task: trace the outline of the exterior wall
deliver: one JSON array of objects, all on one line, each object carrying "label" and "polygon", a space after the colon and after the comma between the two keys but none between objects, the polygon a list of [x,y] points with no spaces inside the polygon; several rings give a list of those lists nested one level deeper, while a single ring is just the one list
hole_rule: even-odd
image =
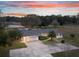
[{"label": "exterior wall", "polygon": [[49,34],[47,33],[42,33],[41,36],[47,36]]},{"label": "exterior wall", "polygon": [[63,35],[61,33],[57,33],[56,36],[56,38],[63,38]]}]

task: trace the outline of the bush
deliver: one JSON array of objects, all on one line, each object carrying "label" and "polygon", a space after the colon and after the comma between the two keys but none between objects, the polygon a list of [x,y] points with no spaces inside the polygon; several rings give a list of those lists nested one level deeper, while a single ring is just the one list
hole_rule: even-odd
[{"label": "bush", "polygon": [[75,37],[75,34],[70,34],[70,37],[73,38]]},{"label": "bush", "polygon": [[61,40],[61,43],[65,43],[65,40]]},{"label": "bush", "polygon": [[39,36],[39,40],[45,40],[49,38],[45,36]]}]

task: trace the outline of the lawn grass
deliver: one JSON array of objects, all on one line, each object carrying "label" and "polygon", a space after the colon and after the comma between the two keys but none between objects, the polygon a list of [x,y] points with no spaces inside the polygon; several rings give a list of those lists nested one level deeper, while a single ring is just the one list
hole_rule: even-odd
[{"label": "lawn grass", "polygon": [[0,46],[0,57],[8,57],[9,55],[9,48],[8,47],[4,47]]},{"label": "lawn grass", "polygon": [[23,48],[27,47],[25,44],[18,41],[15,41],[13,45],[10,47],[8,48],[12,49],[16,49]]},{"label": "lawn grass", "polygon": [[14,42],[14,44],[12,46],[8,47],[4,47],[0,46],[0,57],[8,57],[9,55],[9,51],[10,49],[14,49],[25,48],[27,47],[25,44],[18,41]]},{"label": "lawn grass", "polygon": [[75,37],[73,38],[70,37],[70,34],[72,33],[66,33],[65,32],[64,37],[65,42],[76,46],[79,47],[79,34],[78,33],[74,33]]},{"label": "lawn grass", "polygon": [[[73,27],[75,26],[71,27],[67,26],[69,27],[64,27],[56,28],[58,31],[63,32],[64,38],[63,38],[65,41],[65,43],[68,43],[73,45],[79,47],[79,27]],[[79,57],[79,49],[75,50],[74,50],[62,52],[51,54],[52,56],[59,57]],[[70,34],[74,34],[75,36],[73,39],[72,37],[71,39]]]},{"label": "lawn grass", "polygon": [[[66,41],[65,42],[79,47],[79,26],[62,26],[64,27],[60,27],[56,28],[58,31],[63,33],[64,38],[62,38]],[[74,34],[75,36],[73,39],[72,37],[71,39],[70,34]]]},{"label": "lawn grass", "polygon": [[73,50],[62,52],[55,53],[53,54],[51,53],[52,56],[57,57],[79,57],[79,49],[75,50]]},{"label": "lawn grass", "polygon": [[51,40],[50,41],[49,37],[45,36],[39,36],[39,40],[41,40],[44,44],[55,43],[56,42],[55,39]]}]

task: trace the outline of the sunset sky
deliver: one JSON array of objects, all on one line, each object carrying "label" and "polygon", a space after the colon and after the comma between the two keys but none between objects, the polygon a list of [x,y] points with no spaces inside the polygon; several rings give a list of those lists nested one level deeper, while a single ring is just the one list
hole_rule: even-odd
[{"label": "sunset sky", "polygon": [[79,11],[79,2],[77,1],[0,1],[0,8],[4,14],[13,15],[17,16],[21,16],[29,14],[30,14],[44,15],[45,16],[46,15],[50,15],[55,14],[56,15],[60,14],[65,15],[76,15]]}]

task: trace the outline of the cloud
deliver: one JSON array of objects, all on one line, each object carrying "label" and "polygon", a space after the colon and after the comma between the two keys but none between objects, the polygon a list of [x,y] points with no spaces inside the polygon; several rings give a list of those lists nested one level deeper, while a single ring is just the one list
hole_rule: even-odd
[{"label": "cloud", "polygon": [[26,16],[26,14],[20,13],[8,13],[3,15],[10,16],[18,16],[16,17],[22,16]]},{"label": "cloud", "polygon": [[20,2],[17,1],[15,2],[4,2],[0,4],[1,5],[5,5],[13,7],[18,7],[31,8],[54,8],[67,7],[79,7],[79,2],[56,2],[50,1],[52,2],[47,1],[43,2],[45,1],[42,2],[38,1],[24,1],[26,2],[22,1],[23,2],[19,1]]}]

